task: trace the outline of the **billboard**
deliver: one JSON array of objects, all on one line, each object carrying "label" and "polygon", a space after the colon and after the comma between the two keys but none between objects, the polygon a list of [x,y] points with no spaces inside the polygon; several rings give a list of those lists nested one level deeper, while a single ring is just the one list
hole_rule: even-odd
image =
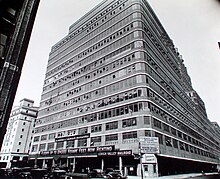
[{"label": "billboard", "polygon": [[139,139],[139,148],[141,153],[148,154],[155,154],[159,153],[159,141],[158,137],[149,137],[141,136]]}]

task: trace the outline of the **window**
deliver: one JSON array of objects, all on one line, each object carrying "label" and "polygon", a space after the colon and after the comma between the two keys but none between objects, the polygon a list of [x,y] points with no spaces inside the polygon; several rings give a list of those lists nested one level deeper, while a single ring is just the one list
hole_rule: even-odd
[{"label": "window", "polygon": [[2,34],[0,34],[0,57],[3,57],[4,56],[4,52],[7,39],[7,36],[6,36]]},{"label": "window", "polygon": [[179,141],[179,146],[181,150],[185,150],[184,143]]},{"label": "window", "polygon": [[24,128],[22,128],[22,132],[24,132]]},{"label": "window", "polygon": [[36,152],[38,147],[38,145],[33,145],[32,148],[32,152]]},{"label": "window", "polygon": [[184,134],[183,135],[184,140],[187,140],[187,136],[188,135]]},{"label": "window", "polygon": [[96,136],[98,137],[93,137],[92,136],[90,145],[94,145],[92,144],[101,142],[101,136]]},{"label": "window", "polygon": [[166,136],[165,137],[165,142],[166,146],[171,146],[172,148],[172,142],[170,137]]},{"label": "window", "polygon": [[144,165],[144,171],[147,172],[148,172],[148,165]]},{"label": "window", "polygon": [[122,137],[124,139],[122,140],[127,139],[137,138],[137,131],[131,131],[133,132],[128,132],[122,133]]},{"label": "window", "polygon": [[88,132],[88,128],[86,127],[84,128],[80,128],[79,131],[79,135],[87,134]]},{"label": "window", "polygon": [[188,141],[191,142],[192,142],[192,139],[189,135],[188,137]]},{"label": "window", "polygon": [[113,122],[107,123],[106,124],[106,130],[109,130],[118,129],[118,121]]},{"label": "window", "polygon": [[144,124],[150,125],[150,116],[144,116]]},{"label": "window", "polygon": [[39,152],[40,151],[42,151],[46,149],[46,144],[40,144]]},{"label": "window", "polygon": [[76,131],[77,130],[68,130],[68,137],[70,135],[74,135]]},{"label": "window", "polygon": [[159,133],[155,132],[155,137],[158,137],[160,145],[161,144],[163,144],[163,135]]},{"label": "window", "polygon": [[149,130],[145,130],[145,136],[151,137],[151,131]]},{"label": "window", "polygon": [[161,128],[161,122],[158,120],[154,118],[153,122],[154,120],[154,126],[158,128]]},{"label": "window", "polygon": [[167,124],[163,124],[163,127],[164,131],[169,132],[169,126]]},{"label": "window", "polygon": [[54,142],[50,143],[48,143],[48,147],[47,145],[48,150],[53,150],[54,148]]},{"label": "window", "polygon": [[35,136],[37,137],[34,137],[34,142],[35,142],[39,141],[40,137],[39,136]]},{"label": "window", "polygon": [[21,145],[21,142],[19,142],[18,145]]},{"label": "window", "polygon": [[186,151],[189,151],[189,145],[187,144],[185,144],[185,147]]},{"label": "window", "polygon": [[57,133],[51,133],[53,134],[49,134],[49,139],[54,139],[56,134]]},{"label": "window", "polygon": [[173,140],[173,146],[174,148],[178,148],[178,141],[174,139]]},{"label": "window", "polygon": [[47,135],[42,135],[41,137],[41,141],[47,140]]},{"label": "window", "polygon": [[62,132],[58,132],[57,135],[57,137],[61,137],[65,135],[65,132],[63,130]]},{"label": "window", "polygon": [[20,135],[20,138],[24,137],[22,136],[24,135]]},{"label": "window", "polygon": [[118,134],[112,134],[110,135],[106,135],[105,138],[106,141],[111,141],[118,140]]},{"label": "window", "polygon": [[68,142],[67,140],[66,148],[73,148],[75,143],[75,140],[69,140]]},{"label": "window", "polygon": [[176,129],[172,128],[171,129],[171,133],[176,136]]},{"label": "window", "polygon": [[56,148],[59,149],[63,148],[64,144],[64,141],[58,141],[57,144]]},{"label": "window", "polygon": [[100,123],[99,125],[91,126],[91,132],[93,133],[94,132],[98,132],[102,131],[102,125]]},{"label": "window", "polygon": [[155,164],[153,166],[153,172],[156,173],[157,172],[157,168]]},{"label": "window", "polygon": [[83,147],[87,146],[87,139],[79,139],[78,142],[78,147],[80,147],[85,146]]},{"label": "window", "polygon": [[178,137],[182,138],[182,133],[179,131],[177,131]]},{"label": "window", "polygon": [[136,118],[128,118],[130,119],[126,119],[122,120],[122,126],[123,128],[137,125],[137,121]]}]

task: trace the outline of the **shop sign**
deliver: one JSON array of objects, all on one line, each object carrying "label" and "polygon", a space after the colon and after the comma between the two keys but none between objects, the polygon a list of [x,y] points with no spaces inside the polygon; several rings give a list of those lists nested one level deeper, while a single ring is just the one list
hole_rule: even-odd
[{"label": "shop sign", "polygon": [[140,137],[139,142],[139,148],[141,153],[152,154],[159,153],[159,141],[158,137]]},{"label": "shop sign", "polygon": [[89,153],[93,153],[96,152],[96,147],[90,147],[88,148],[87,149],[88,154]]},{"label": "shop sign", "polygon": [[41,150],[40,155],[50,155],[50,152],[52,151],[44,151],[42,152]]},{"label": "shop sign", "polygon": [[49,155],[57,155],[74,154],[81,154],[101,152],[111,152],[115,150],[115,147],[113,146],[98,146],[100,147],[96,147],[80,148],[66,149],[58,150],[46,151],[42,151],[41,150],[40,155],[44,156]]},{"label": "shop sign", "polygon": [[64,150],[58,150],[58,155],[63,155],[67,154],[67,149],[62,149]]},{"label": "shop sign", "polygon": [[113,151],[114,150],[114,146],[98,146],[100,147],[96,147],[96,152],[109,151]]},{"label": "shop sign", "polygon": [[101,156],[131,156],[132,154],[132,150],[122,150],[122,151],[108,152],[100,152],[96,155]]},{"label": "shop sign", "polygon": [[142,162],[145,163],[157,163],[157,159],[155,155],[153,154],[144,154],[143,157]]},{"label": "shop sign", "polygon": [[132,150],[120,150],[122,151],[117,151],[117,155],[120,156],[131,156],[132,154]]},{"label": "shop sign", "polygon": [[68,154],[77,154],[78,152],[78,148],[74,148],[76,149],[68,149]]},{"label": "shop sign", "polygon": [[72,140],[76,140],[80,139],[89,138],[90,137],[90,133],[86,134],[80,135],[68,136],[67,136],[55,138],[55,141],[65,141],[68,140],[66,141]]},{"label": "shop sign", "polygon": [[117,154],[117,152],[101,152],[96,155],[100,156],[116,156]]},{"label": "shop sign", "polygon": [[46,151],[42,151],[41,150],[40,155],[63,155],[67,154],[68,150],[67,152],[67,149],[62,149],[64,150],[58,150]]}]

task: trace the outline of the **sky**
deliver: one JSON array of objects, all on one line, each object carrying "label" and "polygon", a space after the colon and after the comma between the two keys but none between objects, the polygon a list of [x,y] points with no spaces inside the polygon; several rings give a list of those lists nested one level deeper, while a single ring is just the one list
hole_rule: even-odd
[{"label": "sky", "polygon": [[[185,65],[192,82],[193,87],[204,101],[209,120],[218,122],[220,125],[220,50],[217,42],[220,41],[220,0],[148,0],[148,1],[168,34],[173,41],[178,50],[183,57]],[[19,101],[24,98],[35,100],[35,106],[39,106],[46,70],[47,63],[50,51],[52,46],[68,34],[68,30],[71,25],[90,10],[101,2],[103,0],[42,0],[39,6],[28,48],[16,96],[14,101],[14,105],[19,105]]]}]

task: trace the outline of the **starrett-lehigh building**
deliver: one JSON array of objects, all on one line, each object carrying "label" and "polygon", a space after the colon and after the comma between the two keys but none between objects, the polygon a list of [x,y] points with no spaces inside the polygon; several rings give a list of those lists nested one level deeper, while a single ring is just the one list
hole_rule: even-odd
[{"label": "starrett-lehigh building", "polygon": [[[72,25],[70,26],[68,35],[52,47],[49,57],[38,117],[32,146],[30,159],[35,161],[35,165],[42,167],[50,167],[54,166],[67,167],[72,171],[79,172],[94,168],[106,169],[110,168],[119,169],[130,175],[140,175],[141,165],[145,176],[155,176],[181,172],[209,171],[214,170],[218,163],[219,151],[219,134],[207,117],[204,103],[192,86],[191,81],[181,56],[177,51],[174,45],[146,0],[105,0]],[[140,162],[140,153],[142,157]]]}]

